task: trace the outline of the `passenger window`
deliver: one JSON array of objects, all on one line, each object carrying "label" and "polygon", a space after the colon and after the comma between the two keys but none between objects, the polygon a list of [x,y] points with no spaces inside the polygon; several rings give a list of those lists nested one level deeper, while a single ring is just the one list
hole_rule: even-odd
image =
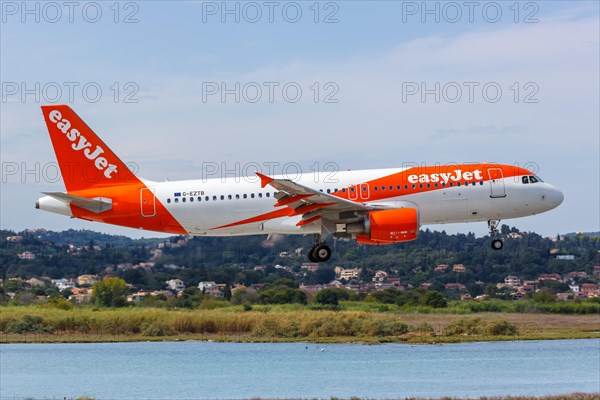
[{"label": "passenger window", "polygon": [[449,186],[452,187],[454,186],[452,182],[450,182]]},{"label": "passenger window", "polygon": [[178,197],[177,199],[176,197],[174,201],[176,202],[174,203],[176,203],[180,202],[179,201]]},{"label": "passenger window", "polygon": [[363,192],[366,192],[367,191],[367,187],[365,186],[363,186],[362,189]]},{"label": "passenger window", "polygon": [[457,187],[460,187],[461,185],[461,183],[459,182],[457,182]]},{"label": "passenger window", "polygon": [[190,202],[193,202],[194,200],[194,198],[192,197],[190,197]]},{"label": "passenger window", "polygon": [[431,188],[431,184],[429,182],[427,185],[427,188]]},{"label": "passenger window", "polygon": [[243,194],[243,198],[246,199],[247,198],[247,194]]},{"label": "passenger window", "polygon": [[446,185],[446,183],[444,182],[442,182],[442,187],[445,187]]},{"label": "passenger window", "polygon": [[213,200],[216,201],[217,200],[217,196],[215,196],[217,195],[213,196]]},{"label": "passenger window", "polygon": [[382,185],[381,188],[382,191],[385,191],[386,187]]},{"label": "passenger window", "polygon": [[401,190],[401,185],[397,185],[397,190]]},{"label": "passenger window", "polygon": [[262,198],[262,193],[258,193],[258,197],[261,198]]},{"label": "passenger window", "polygon": [[236,199],[240,199],[240,195],[238,194],[236,194],[235,197]]},{"label": "passenger window", "polygon": [[393,190],[393,186],[391,184],[389,187],[390,192],[391,191]]},{"label": "passenger window", "polygon": [[209,201],[209,196],[206,196],[205,199],[205,201]]},{"label": "passenger window", "polygon": [[228,199],[231,200],[232,200],[232,195],[228,195]]},{"label": "passenger window", "polygon": [[420,188],[422,189],[423,188],[423,184],[420,184],[419,187]]},{"label": "passenger window", "polygon": [[225,198],[224,195],[221,195],[220,198],[222,200],[226,199]]},{"label": "passenger window", "polygon": [[184,196],[182,199],[182,202],[186,202],[186,198]]},{"label": "passenger window", "polygon": [[255,194],[253,193],[249,196],[251,196],[251,198],[255,198]]},{"label": "passenger window", "polygon": [[522,183],[524,184],[528,184],[529,182],[529,177],[525,176],[523,176],[522,179]]},{"label": "passenger window", "polygon": [[197,198],[198,203],[199,202],[203,199],[199,196]]},{"label": "passenger window", "polygon": [[346,193],[346,188],[342,188],[342,192],[345,193]]},{"label": "passenger window", "polygon": [[171,203],[171,199],[169,197],[167,200],[167,203]]},{"label": "passenger window", "polygon": [[404,187],[405,190],[408,190],[408,185],[405,184]]},{"label": "passenger window", "polygon": [[378,187],[376,186],[374,186],[374,191],[378,191]]},{"label": "passenger window", "polygon": [[416,185],[414,184],[412,184],[412,189],[415,189],[416,187]]},{"label": "passenger window", "polygon": [[353,187],[351,187],[350,190],[353,194],[355,192],[355,188]]}]

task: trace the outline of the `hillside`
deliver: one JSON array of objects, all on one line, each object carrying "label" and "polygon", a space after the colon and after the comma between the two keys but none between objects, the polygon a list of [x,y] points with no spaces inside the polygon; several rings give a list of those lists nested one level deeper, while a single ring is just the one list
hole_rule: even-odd
[{"label": "hillside", "polygon": [[[473,295],[482,294],[484,285],[502,282],[510,274],[524,280],[537,279],[540,274],[558,274],[562,276],[571,272],[583,272],[594,279],[578,278],[581,282],[595,282],[593,266],[600,265],[600,237],[584,235],[564,235],[557,241],[531,233],[519,232],[504,225],[505,247],[500,251],[491,251],[488,237],[477,238],[472,234],[449,235],[444,232],[420,231],[417,241],[387,246],[366,246],[347,241],[337,240],[332,243],[333,257],[317,271],[309,272],[301,266],[307,261],[303,252],[311,246],[311,236],[289,236],[274,243],[264,243],[265,236],[221,238],[183,237],[176,236],[166,239],[134,239],[82,230],[57,232],[42,230],[30,230],[22,232],[0,231],[0,277],[4,280],[15,277],[26,279],[33,277],[72,278],[83,274],[116,275],[142,289],[163,289],[166,279],[181,278],[187,286],[208,280],[223,283],[240,283],[246,285],[272,282],[279,278],[289,278],[305,284],[326,283],[334,278],[333,267],[361,268],[359,280],[370,283],[378,270],[384,271],[391,277],[399,277],[403,285],[417,286],[427,283],[438,289],[449,283],[461,284]],[[454,269],[454,265],[463,265],[464,269]],[[559,289],[569,289],[563,283]],[[445,270],[440,265],[451,266]]]}]

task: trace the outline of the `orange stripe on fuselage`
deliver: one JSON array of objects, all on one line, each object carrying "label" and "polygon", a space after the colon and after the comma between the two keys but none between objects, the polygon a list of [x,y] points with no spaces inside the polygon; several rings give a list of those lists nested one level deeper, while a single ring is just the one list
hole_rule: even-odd
[{"label": "orange stripe on fuselage", "polygon": [[[461,164],[452,166],[428,166],[411,168],[397,173],[347,187],[345,192],[339,191],[330,195],[363,203],[372,201],[383,200],[395,197],[459,187],[458,182],[464,187],[465,183],[471,184],[481,182],[486,182],[491,179],[487,169],[501,169],[503,178],[532,174],[532,172],[520,167],[497,164]],[[210,229],[212,230],[230,227],[288,216],[295,216],[313,210],[329,206],[336,203],[317,203],[307,205],[291,211],[289,207]],[[364,184],[369,185],[369,198],[362,198],[359,191]],[[295,195],[296,200],[304,196],[309,197],[313,195]],[[355,191],[351,200],[349,196],[352,187]],[[439,182],[432,182],[436,175]],[[381,186],[385,186],[385,190],[381,191]],[[446,186],[441,185],[446,179]],[[275,206],[281,206],[281,203],[276,203]],[[491,173],[492,178],[497,176]],[[373,190],[377,186],[379,190]],[[424,181],[429,178],[429,182]],[[401,189],[396,188],[400,185]],[[406,190],[405,185],[409,186]]]},{"label": "orange stripe on fuselage", "polygon": [[[456,188],[459,182],[462,188],[466,183],[471,186],[473,183],[486,182],[491,179],[487,169],[500,169],[504,178],[532,174],[532,172],[520,167],[498,164],[461,164],[448,166],[427,166],[410,168],[401,172],[346,187],[344,193],[341,189],[331,195],[342,198],[363,203],[373,201],[383,200],[395,197],[423,193],[443,189]],[[362,197],[362,185],[368,185],[368,197]],[[381,190],[382,185],[386,190]],[[351,192],[352,188],[356,192]],[[441,184],[445,181],[445,185]]]}]

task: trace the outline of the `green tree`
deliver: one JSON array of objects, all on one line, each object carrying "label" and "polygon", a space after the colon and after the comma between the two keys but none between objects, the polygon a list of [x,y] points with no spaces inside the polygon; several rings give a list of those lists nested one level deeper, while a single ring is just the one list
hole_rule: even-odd
[{"label": "green tree", "polygon": [[228,301],[230,301],[232,297],[232,293],[231,288],[229,284],[226,284],[225,288],[224,289],[224,299]]},{"label": "green tree", "polygon": [[259,299],[259,297],[255,289],[248,288],[244,289],[239,289],[234,292],[230,302],[233,304],[239,305],[242,304],[252,304],[256,303]]},{"label": "green tree", "polygon": [[435,308],[446,308],[448,304],[447,305],[447,301],[441,293],[437,291],[429,291],[425,294],[424,299],[425,306],[426,305]]},{"label": "green tree", "polygon": [[333,268],[321,267],[315,273],[315,279],[317,284],[325,284],[329,283],[333,280],[335,279],[335,271]]},{"label": "green tree", "polygon": [[541,289],[534,293],[532,297],[535,303],[546,303],[555,302],[556,300],[555,296],[550,289],[546,288],[541,288]]},{"label": "green tree", "polygon": [[340,300],[348,300],[350,296],[346,289],[334,288],[329,288],[319,291],[316,296],[314,300],[318,303],[328,305],[333,305],[337,306]]},{"label": "green tree", "polygon": [[127,303],[127,295],[129,290],[125,281],[119,278],[113,277],[94,284],[93,289],[93,301],[98,305],[106,307],[124,307]]},{"label": "green tree", "polygon": [[287,286],[281,285],[274,285],[262,290],[259,294],[259,298],[261,303],[266,304],[279,304],[294,303],[307,304],[307,297],[305,293],[298,289],[293,289]]}]

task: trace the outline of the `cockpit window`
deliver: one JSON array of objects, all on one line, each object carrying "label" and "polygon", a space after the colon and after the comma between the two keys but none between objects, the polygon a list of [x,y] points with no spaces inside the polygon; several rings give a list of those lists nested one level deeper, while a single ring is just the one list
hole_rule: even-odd
[{"label": "cockpit window", "polygon": [[522,179],[522,183],[525,184],[531,183],[531,184],[539,182],[543,182],[539,177],[535,176],[523,176]]}]

